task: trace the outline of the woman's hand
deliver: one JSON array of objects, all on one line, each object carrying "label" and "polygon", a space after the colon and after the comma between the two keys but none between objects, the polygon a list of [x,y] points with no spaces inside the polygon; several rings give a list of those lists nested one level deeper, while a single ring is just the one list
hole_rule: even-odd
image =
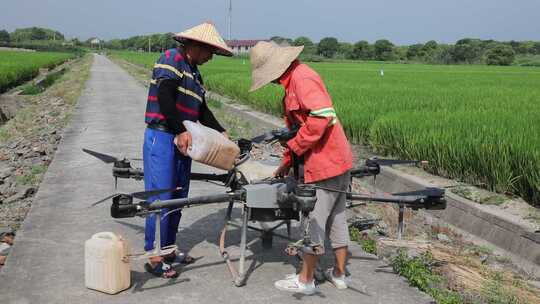
[{"label": "woman's hand", "polygon": [[290,170],[290,166],[282,164],[276,169],[276,170],[273,174],[274,177],[284,177],[288,175]]}]

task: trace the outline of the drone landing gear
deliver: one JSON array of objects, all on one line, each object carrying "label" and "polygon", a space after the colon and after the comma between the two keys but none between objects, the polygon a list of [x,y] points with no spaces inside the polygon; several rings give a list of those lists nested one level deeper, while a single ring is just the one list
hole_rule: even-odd
[{"label": "drone landing gear", "polygon": [[177,251],[177,246],[173,245],[161,247],[161,240],[160,236],[161,236],[160,230],[161,218],[161,212],[154,212],[156,217],[155,224],[155,228],[154,249],[143,253],[138,253],[130,255],[129,257],[135,259],[145,259],[167,255],[169,255]]},{"label": "drone landing gear", "polygon": [[[261,222],[261,228],[259,228],[248,225],[249,220],[255,220],[252,215],[252,208],[247,207],[244,205],[242,212],[242,224],[238,225],[231,221],[233,202],[230,202],[227,211],[225,223],[220,235],[219,246],[220,254],[224,260],[231,274],[234,285],[238,287],[245,285],[247,278],[247,269],[245,269],[245,260],[247,248],[257,241],[259,240],[259,238],[255,239],[248,243],[247,242],[247,230],[249,229],[260,232],[261,234],[260,238],[263,249],[272,249],[273,237],[276,236],[290,241],[291,225],[290,220],[284,220],[272,227],[268,227],[265,223]],[[240,228],[241,232],[240,253],[238,264],[238,271],[235,267],[232,262],[229,254],[226,250],[225,244],[226,234],[230,226]],[[274,231],[285,224],[287,228],[287,236],[275,233]]]},{"label": "drone landing gear", "polygon": [[399,205],[398,225],[397,232],[397,236],[398,240],[401,240],[404,229],[404,216],[405,206],[402,204]]}]

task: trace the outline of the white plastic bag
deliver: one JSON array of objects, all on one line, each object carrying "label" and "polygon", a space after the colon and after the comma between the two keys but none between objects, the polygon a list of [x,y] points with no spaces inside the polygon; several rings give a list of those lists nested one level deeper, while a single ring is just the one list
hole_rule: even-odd
[{"label": "white plastic bag", "polygon": [[191,149],[188,149],[187,153],[193,160],[218,168],[225,170],[229,170],[233,168],[240,151],[239,147],[235,143],[228,139],[219,132],[215,130],[194,122],[185,120],[183,123],[186,128],[186,130],[190,132],[192,137],[192,144]]}]

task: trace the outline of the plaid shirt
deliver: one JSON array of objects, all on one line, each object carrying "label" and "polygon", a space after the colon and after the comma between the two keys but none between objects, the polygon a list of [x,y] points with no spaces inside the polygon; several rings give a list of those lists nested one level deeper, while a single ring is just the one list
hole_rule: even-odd
[{"label": "plaid shirt", "polygon": [[176,103],[176,107],[177,113],[181,121],[185,120],[198,121],[199,117],[201,106],[204,101],[205,95],[202,78],[197,68],[189,65],[185,60],[181,53],[176,49],[169,49],[162,54],[154,66],[149,91],[145,115],[145,121],[147,124],[158,123],[164,123],[166,119],[160,109],[158,101],[158,90],[160,81],[166,79],[179,80],[178,93]]}]

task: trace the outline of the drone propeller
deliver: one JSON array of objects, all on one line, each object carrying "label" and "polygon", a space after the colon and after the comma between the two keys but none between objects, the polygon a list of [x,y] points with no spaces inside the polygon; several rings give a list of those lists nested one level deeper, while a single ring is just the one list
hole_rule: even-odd
[{"label": "drone propeller", "polygon": [[[141,200],[145,200],[153,196],[155,196],[163,193],[174,192],[179,190],[183,188],[180,187],[175,187],[177,188],[166,189],[162,189],[145,191],[135,192],[128,195],[131,196]],[[106,201],[116,196],[121,195],[120,193],[116,193],[108,196],[92,204],[90,207],[93,207]]]},{"label": "drone propeller", "polygon": [[[98,152],[83,148],[82,150],[87,153],[97,158],[106,163],[111,163],[123,161],[113,156]],[[138,161],[143,161],[143,159],[141,158],[129,158],[129,160]]]},{"label": "drone propeller", "polygon": [[114,194],[112,194],[92,204],[90,207],[93,207],[106,201],[120,194],[116,193]]},{"label": "drone propeller", "polygon": [[113,156],[112,156],[94,151],[87,149],[83,148],[82,150],[87,153],[93,156],[106,163],[112,163],[116,162],[121,161],[121,160]]}]

